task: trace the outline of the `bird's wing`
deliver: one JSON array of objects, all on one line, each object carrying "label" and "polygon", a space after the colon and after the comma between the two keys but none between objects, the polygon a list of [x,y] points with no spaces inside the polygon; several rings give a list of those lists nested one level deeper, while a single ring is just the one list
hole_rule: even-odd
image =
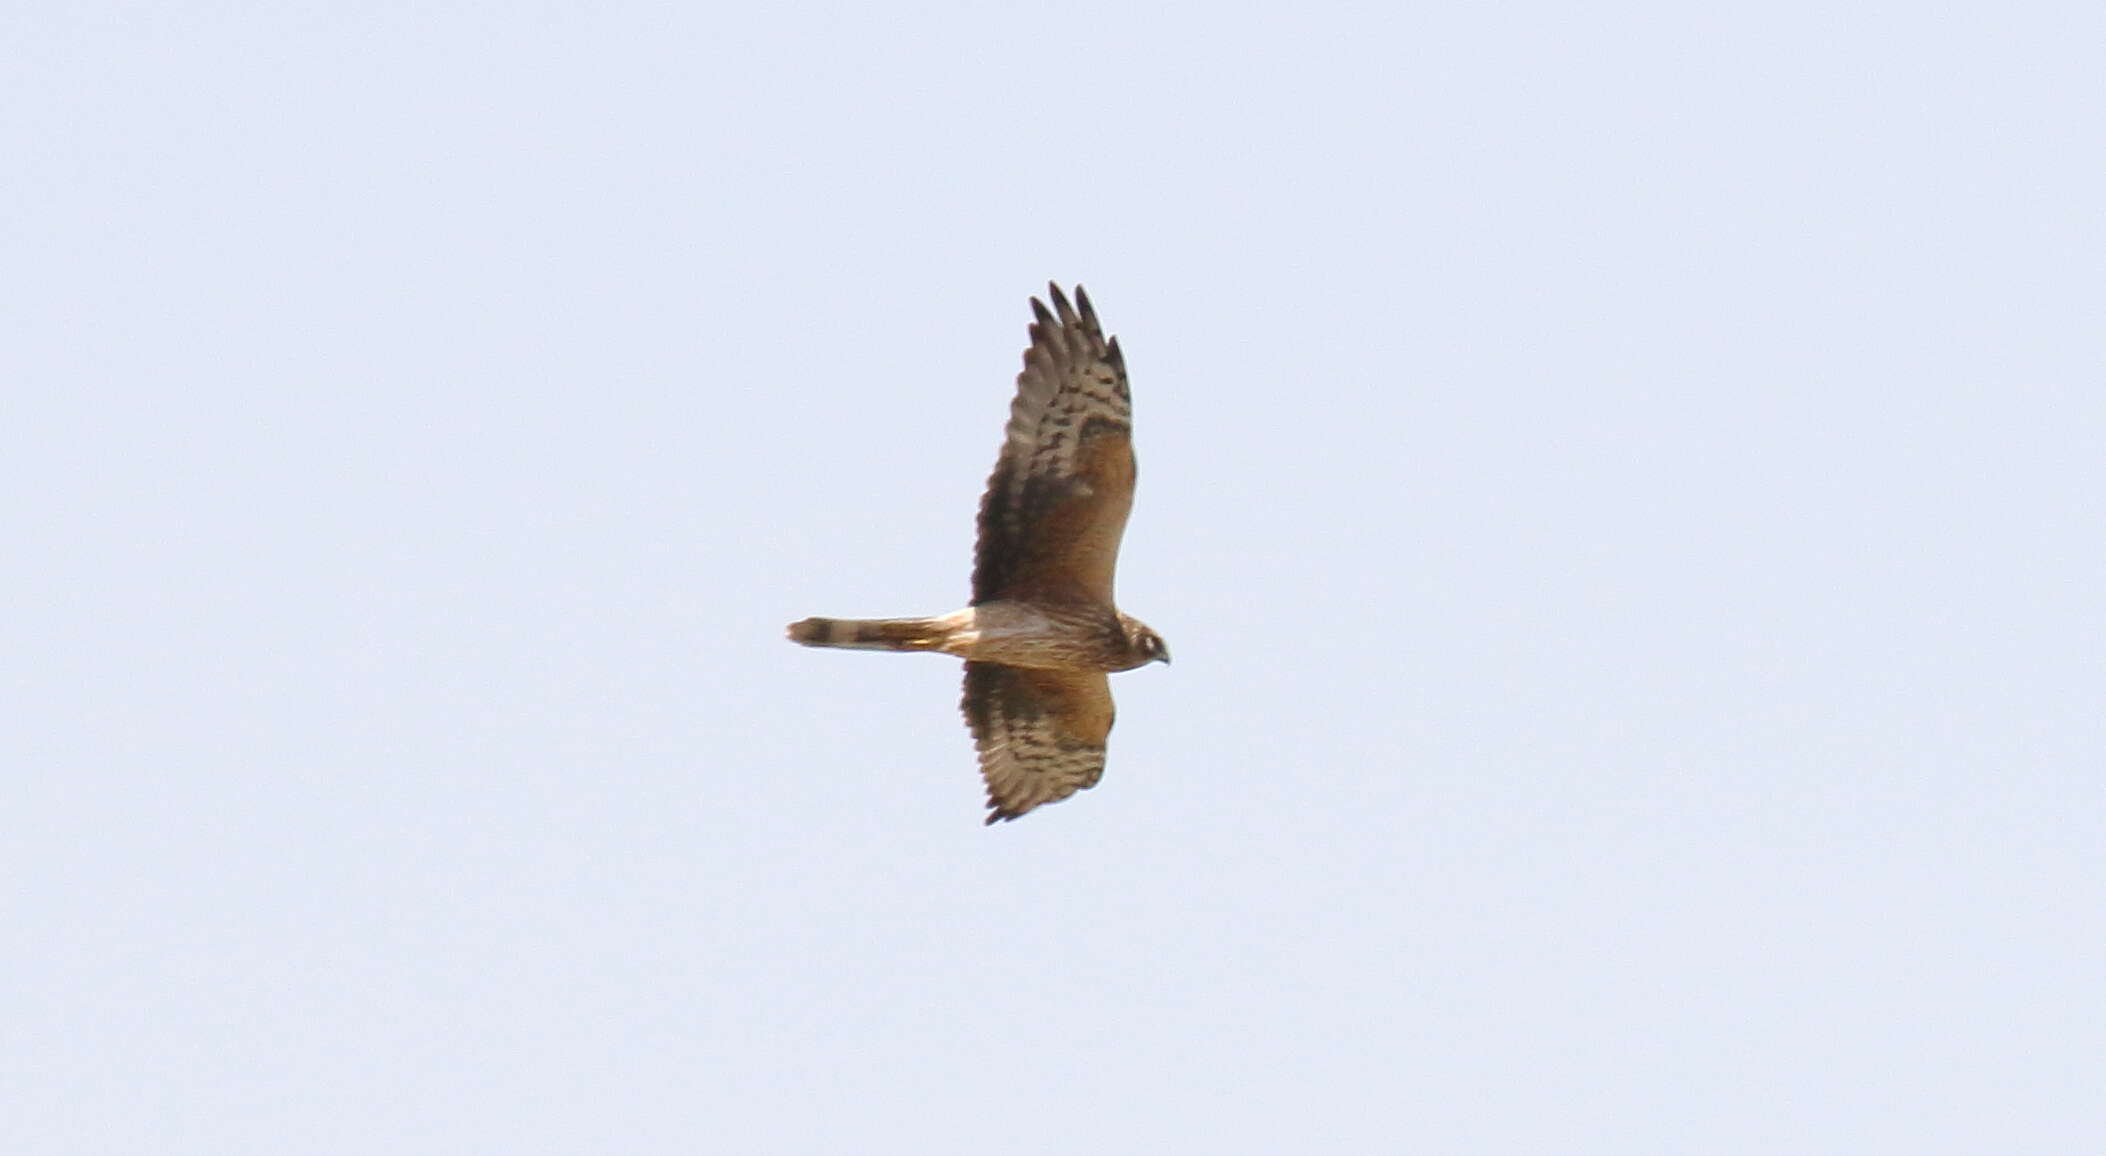
[{"label": "bird's wing", "polygon": [[1003,446],[980,508],[972,596],[974,604],[1002,599],[1033,601],[1091,601],[1111,607],[1117,551],[1132,503],[1136,473],[1131,441],[1130,397],[1123,358],[1116,339],[1106,340],[1087,294],[1078,286],[1073,307],[1057,285],[1049,285],[1053,309],[1032,298],[1034,317]]},{"label": "bird's wing", "polygon": [[1043,804],[1055,802],[1096,784],[1103,772],[1114,709],[1106,674],[1019,668],[984,662],[967,662],[962,707],[974,739],[988,794],[988,824],[1014,819]]}]

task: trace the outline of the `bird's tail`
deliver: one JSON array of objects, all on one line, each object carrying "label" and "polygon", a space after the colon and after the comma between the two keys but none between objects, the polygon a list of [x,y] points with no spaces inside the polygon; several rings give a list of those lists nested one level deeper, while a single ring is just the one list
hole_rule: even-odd
[{"label": "bird's tail", "polygon": [[943,644],[945,633],[941,619],[913,618],[870,620],[854,620],[813,617],[790,624],[787,631],[789,639],[807,646],[900,651],[917,651],[937,649]]}]

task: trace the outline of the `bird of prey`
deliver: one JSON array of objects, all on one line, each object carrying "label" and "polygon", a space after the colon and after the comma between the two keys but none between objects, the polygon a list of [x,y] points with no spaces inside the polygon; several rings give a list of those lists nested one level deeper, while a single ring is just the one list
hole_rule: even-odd
[{"label": "bird of prey", "polygon": [[871,620],[808,618],[788,626],[789,639],[807,646],[938,652],[965,658],[963,712],[972,733],[987,791],[987,823],[1009,821],[1099,782],[1115,712],[1106,674],[1171,659],[1162,637],[1114,604],[1114,569],[1136,482],[1128,382],[1118,341],[1106,339],[1087,294],[1077,285],[1073,306],[1057,285],[1049,285],[1052,308],[1032,298],[1034,316],[1003,444],[981,503],[970,605],[938,617]]}]

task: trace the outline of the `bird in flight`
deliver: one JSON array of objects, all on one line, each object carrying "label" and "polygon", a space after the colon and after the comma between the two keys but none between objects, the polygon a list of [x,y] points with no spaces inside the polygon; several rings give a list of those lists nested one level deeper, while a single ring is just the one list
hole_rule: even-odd
[{"label": "bird in flight", "polygon": [[1106,339],[1088,296],[1078,284],[1073,306],[1057,285],[1049,285],[1052,308],[1032,298],[1033,321],[1003,445],[981,502],[970,605],[938,617],[870,620],[807,618],[788,626],[789,639],[807,646],[946,653],[966,659],[962,710],[972,733],[987,791],[988,822],[1009,821],[1096,784],[1103,772],[1114,709],[1107,674],[1171,659],[1162,637],[1114,605],[1114,569],[1136,482],[1128,382],[1118,341]]}]

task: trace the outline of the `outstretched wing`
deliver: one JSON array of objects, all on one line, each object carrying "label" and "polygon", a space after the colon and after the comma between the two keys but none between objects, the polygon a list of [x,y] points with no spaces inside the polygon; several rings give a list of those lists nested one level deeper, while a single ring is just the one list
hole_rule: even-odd
[{"label": "outstretched wing", "polygon": [[1002,449],[981,505],[972,595],[974,604],[1000,599],[1113,604],[1113,580],[1119,544],[1132,502],[1135,478],[1128,382],[1117,340],[1106,340],[1087,295],[1078,285],[1074,308],[1057,285],[1049,285],[1053,309],[1032,298],[1035,317]]},{"label": "outstretched wing", "polygon": [[1015,819],[1038,806],[1057,801],[1096,784],[1103,772],[1114,709],[1106,674],[1019,668],[984,662],[966,662],[962,708],[973,735],[988,793],[989,823]]}]

